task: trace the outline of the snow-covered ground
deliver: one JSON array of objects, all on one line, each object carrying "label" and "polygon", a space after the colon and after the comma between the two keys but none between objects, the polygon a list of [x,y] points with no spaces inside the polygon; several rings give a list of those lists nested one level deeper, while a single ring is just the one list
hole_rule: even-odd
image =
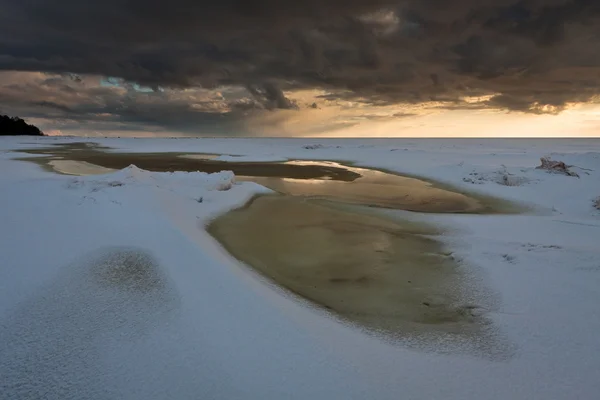
[{"label": "snow-covered ground", "polygon": [[[288,297],[261,280],[230,257],[201,227],[215,216],[241,204],[264,188],[249,182],[233,184],[232,174],[150,173],[133,167],[107,175],[76,177],[52,174],[31,163],[10,160],[18,155],[7,150],[83,140],[75,138],[0,138],[0,398],[266,399],[596,399],[600,389],[600,211],[593,206],[600,193],[600,140],[493,140],[345,139],[89,139],[121,151],[140,152],[172,151],[228,154],[233,161],[293,159],[340,160],[432,178],[469,190],[498,196],[536,206],[534,211],[525,215],[421,215],[417,217],[449,228],[443,239],[462,262],[498,296],[498,307],[488,315],[515,348],[511,357],[490,360],[467,354],[440,354],[387,343],[345,326]],[[153,266],[153,289],[145,293],[123,290],[99,281],[93,270],[94,263],[129,251]],[[549,155],[570,165],[579,178],[536,170],[540,157]]]}]

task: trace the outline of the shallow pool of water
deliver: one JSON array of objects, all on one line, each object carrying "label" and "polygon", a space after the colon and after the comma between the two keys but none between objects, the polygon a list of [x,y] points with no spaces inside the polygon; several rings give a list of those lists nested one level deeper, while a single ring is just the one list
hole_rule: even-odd
[{"label": "shallow pool of water", "polygon": [[219,217],[207,229],[231,254],[274,282],[347,321],[394,338],[415,338],[423,346],[432,346],[442,338],[448,342],[447,350],[460,343],[471,343],[471,351],[485,351],[476,346],[494,348],[495,336],[489,332],[489,324],[482,312],[483,307],[467,295],[465,269],[457,264],[438,241],[433,236],[439,233],[434,227],[413,222],[409,223],[336,209],[335,203],[321,204],[289,196],[260,196],[244,207]]},{"label": "shallow pool of water", "polygon": [[344,168],[360,176],[351,182],[327,179],[305,179],[239,176],[238,180],[250,180],[284,194],[334,200],[366,205],[423,212],[463,213],[478,212],[484,210],[484,205],[478,200],[463,194],[439,188],[428,182],[410,177],[406,177],[376,170],[344,165],[336,162],[318,161],[292,161],[285,163],[292,165],[309,165],[330,166],[336,168]]},{"label": "shallow pool of water", "polygon": [[422,212],[445,213],[494,213],[515,212],[516,208],[505,201],[484,196],[463,193],[429,181],[368,168],[362,168],[329,161],[248,162],[231,162],[214,160],[216,154],[198,154],[178,153],[117,153],[89,143],[74,143],[43,148],[20,150],[37,156],[23,159],[34,162],[59,173],[77,175],[101,174],[124,168],[132,164],[149,171],[188,171],[219,172],[223,170],[234,171],[238,180],[255,182],[283,194],[313,198],[319,198],[357,204]]}]

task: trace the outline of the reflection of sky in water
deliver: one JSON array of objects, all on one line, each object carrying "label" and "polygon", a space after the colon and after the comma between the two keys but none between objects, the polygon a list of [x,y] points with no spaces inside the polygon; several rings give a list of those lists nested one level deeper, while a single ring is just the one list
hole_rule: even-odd
[{"label": "reflection of sky in water", "polygon": [[[382,171],[371,169],[349,166],[339,163],[331,161],[316,161],[294,160],[285,163],[285,164],[298,165],[306,165],[329,166],[338,168],[342,168],[361,175],[361,178],[356,179],[354,182],[365,180],[377,179],[378,183],[399,184],[404,185],[408,184],[413,185],[432,186],[427,182],[416,179],[392,174]],[[297,182],[297,179],[292,180]]]},{"label": "reflection of sky in water", "polygon": [[468,197],[459,193],[437,188],[428,182],[413,178],[400,176],[382,171],[344,165],[336,162],[328,161],[312,161],[296,160],[285,163],[290,165],[323,166],[328,166],[345,169],[360,175],[356,180],[349,182],[326,179],[306,179],[259,177],[240,177],[239,180],[253,181],[281,193],[297,196],[304,196],[326,198],[353,203],[418,211],[437,212],[453,212],[476,211],[482,206],[477,200]]},{"label": "reflection of sky in water", "polygon": [[[477,200],[456,192],[437,188],[427,182],[418,179],[401,176],[381,171],[344,165],[338,162],[326,161],[311,161],[298,160],[282,163],[249,163],[264,169],[269,168],[277,169],[283,165],[301,167],[320,167],[319,174],[304,177],[326,175],[328,178],[307,179],[236,175],[238,181],[251,181],[281,193],[296,196],[303,196],[335,200],[350,203],[423,212],[476,212],[481,210],[481,204]],[[100,168],[82,161],[64,160],[51,160],[47,163],[57,171],[66,174],[84,175],[110,172],[110,169]],[[167,154],[164,159],[156,161],[159,163],[169,161],[169,157],[178,158],[213,158],[217,154],[193,154],[177,155]],[[337,180],[332,177],[339,175],[340,170],[346,170],[348,174],[359,177],[352,181]],[[245,168],[241,166],[237,172],[243,174]],[[128,160],[135,165],[135,156]],[[304,176],[299,173],[291,176]],[[168,163],[167,170],[172,167]],[[228,169],[225,164],[222,169]]]},{"label": "reflection of sky in water", "polygon": [[346,202],[417,211],[436,212],[453,212],[474,211],[480,208],[480,203],[476,200],[461,194],[433,187],[428,183],[417,179],[401,177],[378,171],[371,171],[359,168],[349,168],[354,172],[364,175],[352,182],[318,179],[303,179],[260,177],[237,177],[241,181],[252,181],[278,192],[295,196],[303,196],[325,198]]},{"label": "reflection of sky in water", "polygon": [[[272,178],[275,179],[280,179],[282,182],[287,183],[294,185],[316,185],[331,184],[331,179],[330,177],[326,177],[326,179],[306,179],[284,178]],[[339,182],[348,184],[351,182]]]}]

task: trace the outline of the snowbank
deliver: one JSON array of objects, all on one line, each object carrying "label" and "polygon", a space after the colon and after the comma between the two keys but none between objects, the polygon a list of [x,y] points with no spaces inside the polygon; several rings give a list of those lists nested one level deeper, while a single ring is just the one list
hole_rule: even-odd
[{"label": "snowbank", "polygon": [[189,189],[199,191],[225,191],[231,189],[235,183],[235,175],[230,171],[224,171],[217,173],[187,172],[183,171],[171,172],[152,172],[141,169],[133,165],[132,165],[113,174],[106,175],[105,177],[87,178],[81,178],[82,181],[101,182],[109,180],[112,182],[120,182],[145,186],[150,185],[154,185],[159,188],[168,188],[180,191]]}]

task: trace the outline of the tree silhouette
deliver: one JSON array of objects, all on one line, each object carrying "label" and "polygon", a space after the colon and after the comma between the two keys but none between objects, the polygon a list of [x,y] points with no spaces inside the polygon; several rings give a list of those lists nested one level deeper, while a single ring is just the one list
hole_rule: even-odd
[{"label": "tree silhouette", "polygon": [[41,136],[45,135],[35,126],[28,124],[22,119],[18,117],[11,117],[4,115],[0,115],[0,136],[13,135],[20,135]]}]

